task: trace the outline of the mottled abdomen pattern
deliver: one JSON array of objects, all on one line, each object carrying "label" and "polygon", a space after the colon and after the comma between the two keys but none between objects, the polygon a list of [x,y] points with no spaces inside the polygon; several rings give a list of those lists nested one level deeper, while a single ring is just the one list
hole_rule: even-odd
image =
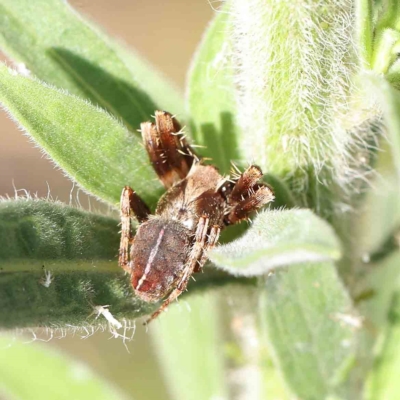
[{"label": "mottled abdomen pattern", "polygon": [[139,227],[135,237],[134,246],[132,246],[130,259],[132,274],[132,284],[136,294],[144,300],[150,302],[154,302],[159,300],[167,294],[182,275],[191,246],[187,229],[178,221],[168,221],[161,218],[155,217],[144,223]]}]

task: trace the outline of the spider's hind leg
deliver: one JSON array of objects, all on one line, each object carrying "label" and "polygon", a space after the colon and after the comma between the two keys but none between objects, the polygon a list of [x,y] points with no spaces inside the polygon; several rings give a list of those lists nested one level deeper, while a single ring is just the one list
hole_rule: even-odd
[{"label": "spider's hind leg", "polygon": [[141,129],[143,141],[153,167],[159,178],[167,189],[171,187],[176,182],[186,177],[194,161],[199,160],[192,148],[189,145],[182,133],[181,127],[175,118],[169,113],[162,111],[156,111],[155,116],[155,123],[145,122],[141,124]]},{"label": "spider's hind leg", "polygon": [[130,272],[129,259],[129,245],[133,243],[131,228],[131,218],[133,214],[140,223],[146,221],[150,213],[149,209],[142,199],[128,186],[125,186],[122,191],[120,205],[121,229],[121,237],[119,253],[119,266],[128,272]]},{"label": "spider's hind leg", "polygon": [[200,272],[202,269],[208,258],[208,252],[214,248],[218,241],[220,235],[221,229],[218,225],[213,225],[215,226],[212,226],[206,243],[205,244],[201,257],[194,270],[195,273]]}]

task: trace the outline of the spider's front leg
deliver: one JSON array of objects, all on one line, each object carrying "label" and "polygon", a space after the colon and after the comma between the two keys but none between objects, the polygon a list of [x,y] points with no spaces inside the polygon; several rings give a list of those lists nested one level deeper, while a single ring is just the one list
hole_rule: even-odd
[{"label": "spider's front leg", "polygon": [[225,217],[224,221],[226,225],[234,224],[248,218],[251,213],[257,209],[271,202],[274,198],[274,192],[266,185],[258,182],[261,178],[263,174],[260,168],[254,165],[250,165],[240,176],[232,190],[229,196],[228,201],[231,207],[228,214]]},{"label": "spider's front leg", "polygon": [[139,223],[141,223],[147,220],[150,213],[148,206],[144,202],[129,186],[125,186],[122,191],[120,205],[121,229],[121,237],[119,253],[119,266],[130,273],[129,258],[129,245],[133,243],[131,228],[131,220],[132,214],[135,216]]},{"label": "spider's front leg", "polygon": [[141,124],[141,129],[143,141],[154,169],[162,183],[167,189],[180,180],[186,177],[194,161],[199,160],[192,148],[188,144],[182,132],[181,126],[171,114],[163,111],[155,111],[155,124],[150,122],[145,122]]},{"label": "spider's front leg", "polygon": [[[186,265],[181,278],[176,287],[169,295],[157,311],[156,310],[144,324],[148,324],[167,308],[169,304],[175,300],[186,288],[191,275],[192,275],[198,264],[202,262],[205,263],[206,257],[203,258],[202,255],[207,247],[207,235],[209,220],[208,216],[202,216],[199,220],[196,231],[195,237],[195,241],[192,248]],[[209,239],[211,239],[214,244],[218,239],[219,231],[219,227],[212,227]]]}]

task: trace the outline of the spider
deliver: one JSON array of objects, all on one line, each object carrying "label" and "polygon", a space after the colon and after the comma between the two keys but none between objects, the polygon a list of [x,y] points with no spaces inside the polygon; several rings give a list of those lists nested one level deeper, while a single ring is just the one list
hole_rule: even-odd
[{"label": "spider", "polygon": [[[136,192],[126,185],[122,191],[120,208],[121,222],[121,238],[119,254],[119,265],[131,275],[131,283],[137,296],[147,302],[156,302],[166,297],[163,303],[146,322],[146,325],[162,312],[186,289],[189,279],[193,273],[201,271],[207,259],[207,254],[216,244],[222,228],[247,219],[251,213],[274,199],[274,194],[270,188],[259,181],[263,174],[260,168],[254,165],[249,166],[242,174],[237,174],[231,179],[222,177],[215,166],[207,165],[195,153],[182,134],[181,126],[171,114],[163,111],[155,111],[155,123],[145,122],[140,125],[143,141],[153,167],[159,178],[167,190],[158,202],[154,215]],[[131,218],[132,214],[140,222],[134,238],[131,233]]]}]

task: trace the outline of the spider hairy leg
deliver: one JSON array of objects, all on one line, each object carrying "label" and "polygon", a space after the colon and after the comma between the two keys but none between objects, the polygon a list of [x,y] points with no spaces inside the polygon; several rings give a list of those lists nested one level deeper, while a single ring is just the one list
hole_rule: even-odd
[{"label": "spider hairy leg", "polygon": [[198,159],[193,150],[188,143],[185,137],[182,133],[182,127],[174,117],[170,113],[163,111],[155,111],[155,122],[163,148],[165,149],[165,153],[169,163],[173,169],[179,173],[181,179],[186,177],[194,161]]},{"label": "spider hairy leg", "polygon": [[257,209],[262,207],[270,202],[274,199],[274,195],[271,189],[265,185],[259,184],[253,187],[249,195],[241,201],[236,204],[230,211],[224,220],[227,225],[234,224],[248,218],[251,213]]},{"label": "spider hairy leg", "polygon": [[224,219],[225,226],[237,223],[248,218],[252,212],[270,202],[274,199],[274,192],[266,185],[259,182],[263,174],[260,168],[255,165],[251,165],[242,173],[236,181],[233,188],[228,196],[228,200],[230,207],[229,211]]},{"label": "spider hairy leg", "polygon": [[243,195],[246,195],[257,183],[261,178],[263,174],[261,170],[258,166],[251,165],[242,173],[236,183],[230,195],[230,201],[237,202],[243,200]]},{"label": "spider hairy leg", "polygon": [[199,262],[197,264],[194,270],[195,273],[201,271],[208,258],[208,252],[213,248],[214,248],[218,241],[221,230],[221,229],[218,225],[214,225],[211,229],[209,236]]},{"label": "spider hairy leg", "polygon": [[133,243],[133,240],[131,230],[131,217],[133,212],[134,215],[140,223],[146,221],[150,213],[149,209],[142,199],[128,186],[125,186],[122,191],[120,203],[121,233],[121,237],[119,253],[119,266],[128,272],[130,272],[129,259],[129,245]]},{"label": "spider hairy leg", "polygon": [[174,117],[169,113],[162,111],[156,111],[155,116],[155,124],[150,122],[145,122],[141,124],[141,130],[143,141],[151,163],[160,180],[167,189],[180,180],[186,177],[194,161],[199,160],[195,153],[187,142],[181,131],[181,127]]}]

